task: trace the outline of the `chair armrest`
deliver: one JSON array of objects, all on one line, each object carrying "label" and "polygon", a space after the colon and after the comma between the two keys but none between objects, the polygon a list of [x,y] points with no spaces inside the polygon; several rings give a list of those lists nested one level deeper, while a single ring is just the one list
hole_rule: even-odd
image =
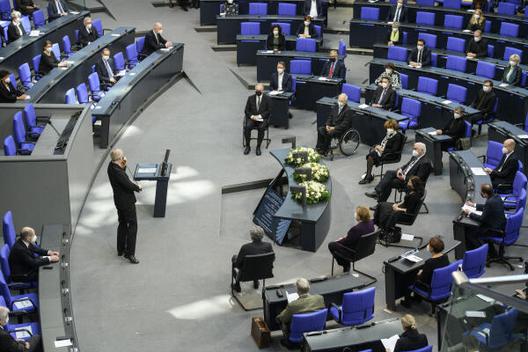
[{"label": "chair armrest", "polygon": [[482,160],[483,163],[485,163],[487,159],[486,156],[487,155],[479,155],[481,156],[477,156],[477,158]]},{"label": "chair armrest", "polygon": [[336,310],[337,308],[338,314],[338,319],[340,323],[342,320],[342,307],[341,307],[334,303],[331,303],[331,306],[335,308]]},{"label": "chair armrest", "polygon": [[14,333],[24,331],[28,333],[31,338],[33,335],[31,331],[27,329],[23,328],[24,329],[11,330],[7,331],[10,333]]},{"label": "chair armrest", "polygon": [[509,190],[513,187],[513,184],[509,183],[505,183],[503,184],[499,184],[495,187],[494,191],[496,192],[500,192],[502,189],[502,191]]}]

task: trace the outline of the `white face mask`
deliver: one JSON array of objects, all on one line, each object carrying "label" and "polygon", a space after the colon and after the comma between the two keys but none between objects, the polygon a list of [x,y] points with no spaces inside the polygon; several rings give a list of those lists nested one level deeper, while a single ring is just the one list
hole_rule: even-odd
[{"label": "white face mask", "polygon": [[421,45],[417,45],[417,49],[420,50],[424,49],[423,48],[423,46]]},{"label": "white face mask", "polygon": [[339,101],[338,104],[338,105],[340,108],[344,107],[345,104]]},{"label": "white face mask", "polygon": [[454,113],[454,118],[457,119],[461,117],[461,114],[457,113]]},{"label": "white face mask", "polygon": [[491,87],[488,87],[484,86],[483,89],[484,93],[485,91],[486,93],[491,91]]},{"label": "white face mask", "polygon": [[38,238],[35,234],[31,240],[32,245],[33,244],[36,244],[38,240]]},{"label": "white face mask", "polygon": [[394,133],[394,129],[392,128],[388,128],[387,131],[388,134],[390,134]]},{"label": "white face mask", "polygon": [[418,157],[419,155],[418,151],[417,150],[413,150],[412,152],[412,156],[414,157]]},{"label": "white face mask", "polygon": [[502,147],[502,153],[504,154],[508,154],[509,152],[509,151],[506,147]]},{"label": "white face mask", "polygon": [[230,4],[234,3],[233,2],[233,0],[228,0],[227,2]]},{"label": "white face mask", "polygon": [[280,75],[281,74],[284,72],[284,69],[282,68],[278,68],[277,71]]},{"label": "white face mask", "polygon": [[392,69],[387,69],[389,68],[385,69],[385,71],[387,74],[391,74],[392,73]]},{"label": "white face mask", "polygon": [[480,17],[480,15],[474,15],[474,18],[478,20]]},{"label": "white face mask", "polygon": [[158,33],[160,35],[162,35],[163,31],[164,30],[159,30]]},{"label": "white face mask", "polygon": [[477,42],[479,42],[481,39],[481,37],[474,37],[474,41]]},{"label": "white face mask", "polygon": [[92,28],[92,24],[89,24],[85,27],[89,30]]},{"label": "white face mask", "polygon": [[279,31],[278,30],[274,30],[273,33],[273,34],[277,36],[279,33]]},{"label": "white face mask", "polygon": [[46,48],[45,51],[46,53],[50,54],[52,50],[52,48]]},{"label": "white face mask", "polygon": [[109,56],[105,55],[102,56],[103,60],[109,60]]},{"label": "white face mask", "polygon": [[304,21],[304,25],[307,26],[311,23],[308,21]]},{"label": "white face mask", "polygon": [[511,66],[515,66],[516,64],[516,62],[512,60],[510,60],[509,63]]},{"label": "white face mask", "polygon": [[5,83],[9,84],[11,81],[9,77],[4,80],[5,82]]},{"label": "white face mask", "polygon": [[383,83],[380,85],[384,88],[387,88],[388,86],[388,84],[387,83]]}]

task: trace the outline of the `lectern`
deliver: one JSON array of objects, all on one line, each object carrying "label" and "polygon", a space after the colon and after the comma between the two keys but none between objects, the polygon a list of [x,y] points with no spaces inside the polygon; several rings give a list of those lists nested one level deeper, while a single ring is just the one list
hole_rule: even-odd
[{"label": "lectern", "polygon": [[156,181],[156,190],[154,208],[154,217],[165,217],[168,185],[172,168],[172,163],[167,163],[165,168],[163,167],[164,163],[141,163],[136,165],[134,176],[134,181]]}]

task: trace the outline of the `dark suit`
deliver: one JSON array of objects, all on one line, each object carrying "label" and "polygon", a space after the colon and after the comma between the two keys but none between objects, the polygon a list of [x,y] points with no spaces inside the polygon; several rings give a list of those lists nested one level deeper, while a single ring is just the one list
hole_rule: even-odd
[{"label": "dark suit", "polygon": [[[246,146],[250,145],[251,132],[254,128],[258,130],[257,147],[261,147],[260,146],[264,137],[264,133],[268,125],[271,109],[271,98],[263,93],[261,96],[261,101],[258,110],[257,107],[256,94],[249,96],[245,108],[245,113],[244,134],[245,138]],[[253,115],[261,115],[263,122],[255,121],[250,118]]]},{"label": "dark suit", "polygon": [[[344,62],[340,59],[338,59],[334,62],[328,60],[324,65],[321,72],[321,76],[329,78],[338,78],[345,79],[346,77],[346,68]],[[333,72],[330,76],[330,72],[333,65]]]},{"label": "dark suit", "polygon": [[48,258],[44,258],[41,256],[47,256],[48,251],[37,247],[32,244],[27,245],[19,238],[12,247],[9,257],[9,265],[11,269],[11,274],[13,281],[21,282],[36,281],[38,274],[38,267],[49,264],[50,260]]},{"label": "dark suit", "polygon": [[[282,90],[285,92],[292,92],[292,80],[291,75],[285,72],[283,72],[282,86]],[[273,90],[278,90],[278,72],[274,72],[276,73],[273,73],[271,78],[270,87]]]},{"label": "dark suit", "polygon": [[486,57],[487,55],[487,48],[488,44],[486,39],[482,38],[477,42],[472,38],[470,39],[469,39],[466,46],[466,51],[465,49],[466,54],[470,52],[476,54],[478,58],[482,57]]},{"label": "dark suit", "polygon": [[0,347],[2,352],[32,352],[37,350],[40,346],[40,342],[41,340],[40,335],[34,335],[29,339],[30,348],[28,349],[25,348],[25,342],[20,342],[16,340],[10,335],[8,331],[4,330],[6,327],[0,327]]},{"label": "dark suit", "polygon": [[[506,221],[503,201],[499,195],[495,194],[486,200],[485,204],[477,204],[475,208],[483,213],[479,215],[473,213],[469,214],[470,218],[476,221],[481,225],[477,228],[471,228],[466,231],[465,237],[467,250],[477,248],[482,244],[478,237],[483,236],[497,235],[496,231],[503,231],[506,225]],[[489,255],[493,257],[496,253],[496,249],[492,243],[489,243]]]},{"label": "dark suit", "polygon": [[[97,61],[96,66],[96,71],[99,77],[101,83],[104,90],[108,90],[113,84],[110,80],[111,77],[102,57]],[[118,77],[114,75],[117,73],[113,71],[113,62],[111,58],[108,61],[109,66],[114,79],[117,81]]]},{"label": "dark suit", "polygon": [[[236,279],[236,284],[238,287],[240,280],[240,276],[241,272],[234,270],[235,268],[240,269],[242,266],[243,260],[246,256],[250,255],[254,255],[270,253],[274,252],[271,244],[260,240],[259,240],[244,244],[240,249],[238,255],[235,255],[232,257],[233,275]],[[255,285],[257,282],[255,280]]]},{"label": "dark suit", "polygon": [[90,43],[95,41],[99,38],[99,34],[98,34],[96,29],[92,26],[89,31],[84,25],[80,28],[79,33],[79,42],[82,47],[86,46]]},{"label": "dark suit", "polygon": [[[422,66],[423,67],[431,65],[431,53],[430,49],[426,46],[424,46],[422,54],[421,62]],[[418,49],[414,48],[409,55],[408,60],[409,64],[411,62],[418,62]]]},{"label": "dark suit", "polygon": [[394,231],[394,228],[397,222],[410,216],[414,216],[420,209],[421,200],[423,196],[423,193],[414,191],[406,192],[403,202],[399,207],[406,210],[404,211],[406,212],[394,211],[393,208],[394,203],[390,202],[380,202],[377,206],[374,215],[375,222],[378,227],[385,230]]},{"label": "dark suit", "polygon": [[396,343],[395,347],[393,352],[401,352],[415,350],[429,346],[428,344],[427,336],[419,333],[416,329],[410,329],[401,334],[400,337]]},{"label": "dark suit", "polygon": [[[52,21],[60,17],[61,17],[61,12],[60,12],[55,0],[50,0],[48,3],[47,7],[48,13],[48,21]],[[69,10],[68,6],[67,5],[63,0],[59,0],[60,4],[61,5],[64,12],[68,12]]]},{"label": "dark suit", "polygon": [[[310,15],[311,5],[312,1],[310,0],[306,0],[304,1],[303,10],[303,15],[306,16]],[[318,17],[323,17],[322,10],[321,0],[316,0],[316,5]]]},{"label": "dark suit", "polygon": [[465,136],[465,131],[466,127],[464,121],[465,120],[461,117],[457,119],[451,117],[450,121],[442,129],[442,134],[451,137],[451,140],[447,140],[442,143],[442,150],[447,151],[448,148],[452,147],[456,147],[459,140]]},{"label": "dark suit", "polygon": [[357,224],[350,228],[345,237],[334,242],[330,242],[328,245],[329,250],[339,265],[343,266],[344,272],[348,272],[350,269],[350,262],[346,258],[350,256],[343,252],[342,247],[343,246],[351,250],[355,251],[360,238],[364,235],[374,232],[375,230],[374,224],[372,220],[365,222],[358,222]]},{"label": "dark suit", "polygon": [[55,56],[52,51],[49,56],[48,54],[42,53],[40,62],[39,67],[39,73],[42,77],[43,76],[47,74],[54,68],[58,67],[59,62],[55,57]]},{"label": "dark suit", "polygon": [[400,9],[399,20],[397,19],[395,20],[395,15],[397,10],[397,6],[391,6],[391,7],[386,20],[387,22],[406,22],[407,20],[407,8],[404,6]]},{"label": "dark suit", "polygon": [[395,92],[390,86],[385,89],[383,87],[379,86],[378,86],[372,97],[371,104],[380,104],[384,110],[389,110],[394,106],[395,96]]},{"label": "dark suit", "polygon": [[472,102],[471,107],[472,107],[480,111],[482,115],[486,118],[488,114],[492,113],[495,105],[496,99],[496,95],[493,90],[487,93],[480,89],[474,101]]},{"label": "dark suit", "polygon": [[18,28],[11,22],[8,27],[8,32],[7,30],[8,38],[8,42],[10,43],[18,39],[22,36],[26,34],[24,29],[21,23],[18,25]]},{"label": "dark suit", "polygon": [[482,21],[482,23],[478,23],[470,24],[472,23],[468,22],[467,30],[468,29],[472,31],[480,30],[484,33],[485,21]]},{"label": "dark suit", "polygon": [[[309,27],[308,25],[309,33],[309,34],[311,38],[315,38],[317,34],[315,30],[313,22],[310,22]],[[305,33],[304,32],[305,27],[304,23],[301,23],[298,28],[297,32],[297,36],[298,36]]]},{"label": "dark suit", "polygon": [[[522,70],[519,66],[519,65],[512,66],[508,65],[504,70],[504,73],[502,78],[502,82],[508,83],[510,85],[514,85],[514,86],[518,85],[521,79],[522,75]],[[512,74],[508,76],[509,72],[511,71],[513,70]]]},{"label": "dark suit", "polygon": [[490,176],[494,188],[501,184],[512,184],[516,174],[518,170],[519,163],[517,159],[513,154],[506,158],[506,154],[504,154],[498,166],[491,172]]},{"label": "dark suit", "polygon": [[410,166],[412,166],[408,169],[403,181],[397,177],[397,171],[392,170],[385,173],[385,174],[381,180],[375,188],[375,190],[378,196],[378,202],[385,202],[388,198],[393,188],[405,189],[407,183],[412,176],[418,176],[422,181],[425,184],[432,170],[432,165],[429,159],[425,155],[415,162],[415,157],[412,157],[410,161],[401,167],[403,173]]},{"label": "dark suit", "polygon": [[10,84],[9,89],[8,88],[2,81],[0,84],[0,103],[14,103],[17,101],[17,97],[18,97],[25,93],[13,87],[13,83]]},{"label": "dark suit", "polygon": [[[332,108],[330,115],[325,125],[318,128],[318,136],[316,148],[324,154],[328,152],[332,138],[341,136],[350,126],[352,122],[353,115],[352,115],[348,105],[344,105],[340,112],[337,102]],[[333,131],[329,132],[326,130],[326,126],[335,127]]]},{"label": "dark suit", "polygon": [[118,253],[123,253],[131,256],[135,256],[135,251],[137,231],[137,220],[135,204],[136,200],[134,192],[139,192],[140,188],[130,180],[124,169],[111,161],[108,166],[107,172],[113,191],[113,197],[115,205],[117,209],[119,223],[117,233],[117,249]]},{"label": "dark suit", "polygon": [[162,48],[165,48],[165,44],[167,43],[167,40],[163,38],[160,34],[155,34],[153,30],[150,31],[146,33],[145,38],[144,47],[142,52],[143,56],[147,56],[156,51]]},{"label": "dark suit", "polygon": [[[23,15],[31,15],[34,11],[38,10],[38,9],[34,3],[33,0],[16,0],[16,6],[20,11]],[[33,8],[28,8],[31,6]]]},{"label": "dark suit", "polygon": [[267,49],[270,50],[274,50],[283,51],[285,48],[285,39],[284,35],[280,34],[279,35],[277,39],[277,43],[275,45],[274,43],[274,39],[275,39],[273,34],[269,34],[267,38]]}]

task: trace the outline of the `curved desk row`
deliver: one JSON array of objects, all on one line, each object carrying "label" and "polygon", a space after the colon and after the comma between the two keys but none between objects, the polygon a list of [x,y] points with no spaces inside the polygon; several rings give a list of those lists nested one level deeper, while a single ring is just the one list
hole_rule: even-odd
[{"label": "curved desk row", "polygon": [[[391,27],[387,22],[375,21],[370,21],[354,19],[350,21],[350,28],[349,43],[351,47],[372,48],[375,43],[386,43],[388,33]],[[446,48],[448,37],[454,37],[468,40],[473,37],[472,33],[441,26],[437,27],[402,23],[400,26],[400,30],[408,33],[407,39],[407,43],[415,44],[418,38],[419,33],[433,34],[437,36],[435,47]],[[489,44],[494,46],[494,56],[497,58],[502,58],[506,47],[511,47],[526,51],[528,48],[528,40],[520,37],[510,37],[492,33],[483,33],[483,37],[487,40]],[[528,57],[523,56],[521,61],[528,64]],[[431,48],[434,46],[426,41],[426,44]]]},{"label": "curved desk row", "polygon": [[[454,15],[463,16],[463,28],[466,28],[470,18],[473,13],[463,9],[454,9],[436,6],[423,6],[409,3],[406,5],[407,11],[407,22],[412,23],[416,23],[416,14],[418,11],[423,12],[435,12],[435,25],[443,27],[445,15]],[[508,22],[518,24],[520,27],[519,37],[526,37],[528,34],[528,19],[521,16],[511,16],[488,12],[483,14],[487,20],[491,21],[491,32],[498,33],[502,22]],[[375,7],[380,9],[380,14],[379,19],[384,20],[387,18],[390,8],[393,5],[388,2],[381,2],[371,3],[368,1],[360,0],[353,3],[353,15],[355,19],[359,19],[360,17],[362,7]]]},{"label": "curved desk row", "polygon": [[[390,62],[394,63],[397,71],[408,75],[408,89],[416,89],[419,76],[429,77],[438,80],[438,90],[437,95],[445,96],[448,84],[452,83],[463,86],[467,88],[467,93],[466,102],[470,102],[474,100],[483,83],[487,78],[457,71],[434,67],[414,68],[408,66],[406,62],[395,61],[383,59],[373,59],[369,64],[369,79],[371,84],[384,70],[384,65]],[[524,118],[528,109],[528,90],[526,89],[514,86],[500,86],[501,82],[497,81],[493,81],[494,85],[494,90],[499,100],[497,115],[500,119],[514,123],[519,123],[524,122]]]},{"label": "curved desk row", "polygon": [[496,141],[502,143],[507,139],[513,139],[516,143],[515,150],[515,154],[518,159],[523,163],[524,169],[524,173],[528,175],[528,133],[522,129],[508,122],[504,121],[493,121],[488,126],[488,140],[492,141]]},{"label": "curved desk row", "polygon": [[114,143],[125,125],[131,122],[133,117],[144,109],[147,104],[167,88],[178,76],[182,70],[184,45],[177,42],[172,48],[159,50],[149,55],[118,81],[97,104],[92,113],[94,117],[102,121],[100,132],[100,147],[104,148]]},{"label": "curved desk row", "polygon": [[109,47],[112,53],[120,51],[124,51],[127,45],[134,43],[135,27],[118,27],[110,33],[103,36],[77,52],[71,56],[68,60],[74,62],[66,68],[55,68],[49,73],[43,77],[30,89],[26,92],[31,96],[30,102],[49,103],[64,103],[65,99],[65,94],[68,89],[74,88],[79,84],[88,80],[88,76],[92,71],[92,67],[100,58],[100,54],[104,48]]},{"label": "curved desk row", "polygon": [[71,14],[59,18],[38,28],[40,35],[34,37],[27,34],[15,41],[10,43],[5,47],[0,48],[0,68],[13,72],[17,72],[18,68],[22,63],[26,62],[30,63],[33,57],[42,53],[44,43],[47,39],[54,43],[62,43],[63,36],[68,35],[73,42],[75,30],[79,29],[82,25],[84,17],[90,14],[87,10],[76,14]]}]

